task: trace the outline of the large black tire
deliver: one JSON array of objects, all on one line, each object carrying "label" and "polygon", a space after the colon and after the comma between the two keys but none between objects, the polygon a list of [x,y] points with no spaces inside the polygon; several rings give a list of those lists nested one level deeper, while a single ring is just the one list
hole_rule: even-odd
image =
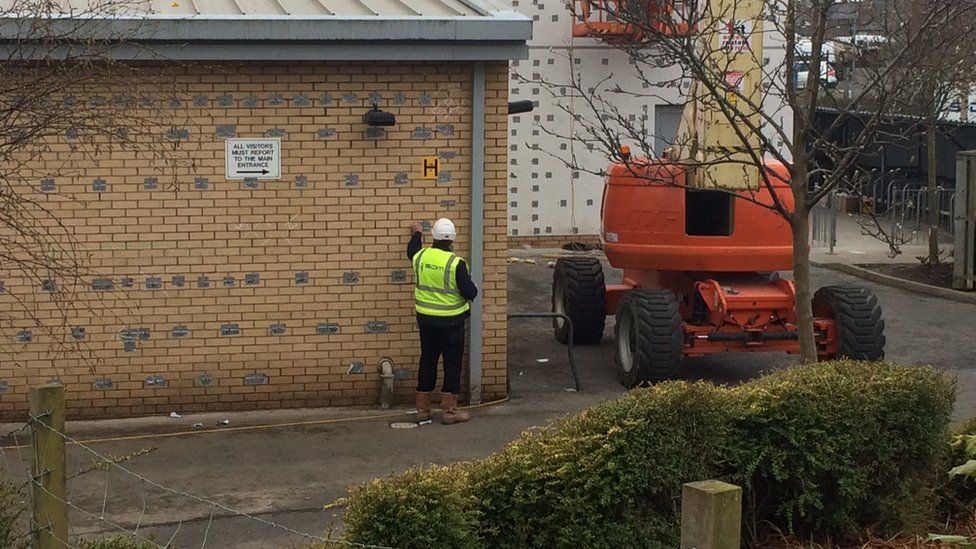
[{"label": "large black tire", "polygon": [[[569,317],[573,325],[574,344],[592,345],[601,342],[605,325],[605,282],[601,264],[598,258],[560,258],[556,264],[553,276],[552,295],[552,312],[563,313]],[[568,342],[568,326],[563,319],[553,319],[553,326],[556,339],[563,344]]]},{"label": "large black tire", "polygon": [[616,369],[620,383],[629,389],[646,382],[656,382],[674,377],[681,369],[683,357],[684,331],[677,301],[673,293],[667,290],[630,290],[621,300],[616,317],[615,335],[617,340]]},{"label": "large black tire", "polygon": [[827,358],[844,358],[873,361],[882,360],[885,355],[884,349],[886,342],[884,333],[885,323],[882,317],[882,310],[875,295],[865,288],[854,286],[829,286],[818,289],[813,298],[813,311],[815,317],[835,319],[837,330],[837,356]]}]

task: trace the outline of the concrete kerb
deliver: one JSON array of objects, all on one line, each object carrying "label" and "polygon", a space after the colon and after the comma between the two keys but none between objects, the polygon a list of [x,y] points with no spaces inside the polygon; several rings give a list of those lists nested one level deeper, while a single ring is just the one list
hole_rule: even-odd
[{"label": "concrete kerb", "polygon": [[815,266],[828,269],[858,277],[873,282],[905,290],[960,302],[976,304],[976,293],[969,293],[889,276],[849,264],[810,262]]}]

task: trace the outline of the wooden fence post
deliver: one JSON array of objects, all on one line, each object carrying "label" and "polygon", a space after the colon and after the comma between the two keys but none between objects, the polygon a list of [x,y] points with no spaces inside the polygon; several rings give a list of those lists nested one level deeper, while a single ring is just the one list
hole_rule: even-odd
[{"label": "wooden fence post", "polygon": [[32,514],[34,538],[34,547],[38,549],[52,549],[65,547],[68,541],[68,512],[66,496],[65,440],[62,435],[65,429],[64,398],[64,386],[59,383],[30,388],[30,407],[33,456]]},{"label": "wooden fence post", "polygon": [[740,548],[741,528],[742,489],[738,486],[715,480],[709,480],[683,484],[681,515],[681,549],[736,549]]}]

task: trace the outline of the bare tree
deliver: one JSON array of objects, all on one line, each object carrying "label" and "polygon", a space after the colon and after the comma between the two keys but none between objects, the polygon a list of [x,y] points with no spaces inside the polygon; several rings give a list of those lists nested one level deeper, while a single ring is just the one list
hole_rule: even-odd
[{"label": "bare tree", "polygon": [[[647,127],[646,117],[631,117],[624,108],[635,102],[660,103],[666,90],[681,89],[687,104],[676,141],[665,156],[694,175],[696,186],[731,193],[769,209],[788,222],[792,232],[797,319],[802,361],[816,361],[809,259],[809,218],[812,209],[829,193],[858,186],[856,164],[860,155],[886,138],[878,129],[897,108],[896,97],[908,87],[934,76],[929,59],[951,45],[964,44],[967,36],[946,24],[964,16],[975,6],[972,0],[936,0],[919,4],[892,0],[881,18],[882,33],[892,38],[885,46],[884,61],[867,71],[855,95],[841,103],[824,86],[824,44],[834,27],[833,10],[843,3],[833,0],[693,0],[678,5],[668,2],[599,2],[584,0],[572,9],[577,20],[589,20],[595,11],[602,10],[605,18],[619,23],[627,36],[614,35],[611,44],[630,58],[636,88],[623,88],[613,74],[595,82],[582,72],[575,72],[569,82],[541,81],[574,122],[575,131],[571,136],[543,127],[550,136],[579,140],[604,151],[613,161],[634,166],[633,177],[645,177],[639,163],[653,160],[655,133]],[[701,132],[719,124],[730,126],[738,142],[726,147],[703,148]],[[781,199],[774,187],[772,164],[782,164],[787,175],[792,205]],[[551,152],[576,170],[603,175],[604,166],[586,166],[555,151]],[[817,112],[823,107],[831,107],[839,113],[825,128],[817,124]],[[563,100],[568,95],[587,108],[584,114],[569,110]],[[646,160],[621,154],[623,144],[647,154]],[[782,54],[782,62],[770,62],[762,47]],[[855,2],[852,9],[874,9]]]},{"label": "bare tree", "polygon": [[[97,164],[103,152],[123,150],[166,167],[179,140],[169,139],[158,121],[173,118],[173,113],[163,113],[156,96],[167,89],[168,76],[179,67],[169,64],[136,65],[115,60],[115,50],[130,44],[130,36],[139,31],[142,4],[129,0],[98,0],[74,11],[72,4],[35,0],[14,0],[0,3],[0,209],[0,289],[15,306],[0,311],[0,333],[7,339],[27,343],[34,336],[24,323],[51,336],[50,361],[78,351],[81,338],[74,337],[67,324],[77,311],[89,308],[91,297],[85,296],[92,280],[86,250],[79,246],[75,235],[79,227],[56,214],[66,202],[79,202],[75,193],[63,188],[64,178],[81,172],[76,165],[83,160]],[[124,32],[112,31],[111,20],[121,14],[137,22]],[[60,322],[51,320],[51,303]],[[17,365],[13,358],[2,360],[9,365]]]},{"label": "bare tree", "polygon": [[[912,130],[925,134],[927,158],[927,232],[928,250],[927,265],[934,266],[940,262],[939,238],[940,226],[940,203],[938,177],[938,137],[941,123],[947,120],[951,103],[958,103],[962,110],[967,109],[969,90],[976,81],[976,46],[968,39],[976,29],[971,17],[958,17],[945,20],[939,32],[941,39],[935,41],[932,54],[919,59],[920,70],[910,67],[899,67],[906,73],[904,77],[909,83],[895,97],[895,108],[907,114],[919,117],[917,124],[912,124]],[[916,11],[924,7],[917,4],[908,4],[902,9]],[[903,35],[895,38],[903,40],[909,38]],[[884,54],[890,54],[890,47]]]}]

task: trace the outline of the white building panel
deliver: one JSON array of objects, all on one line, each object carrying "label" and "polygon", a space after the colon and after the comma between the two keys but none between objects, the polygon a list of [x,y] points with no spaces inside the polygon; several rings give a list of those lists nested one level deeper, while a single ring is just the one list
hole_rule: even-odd
[{"label": "white building panel", "polygon": [[[533,19],[533,38],[529,43],[529,59],[513,62],[509,101],[532,100],[538,103],[533,112],[512,116],[510,121],[509,184],[509,232],[511,236],[593,235],[598,233],[603,180],[599,172],[607,166],[606,154],[599,144],[587,143],[587,136],[573,116],[593,120],[594,112],[571,86],[575,79],[586,92],[609,75],[624,90],[647,94],[639,98],[621,93],[614,103],[617,109],[632,120],[645,122],[650,132],[673,125],[676,111],[683,103],[681,90],[675,87],[652,86],[643,83],[626,54],[597,40],[572,37],[571,13],[563,0],[511,0],[512,8]],[[768,66],[780,66],[784,57],[781,40],[766,39]],[[676,68],[663,68],[643,79],[655,82],[676,79]],[[784,124],[792,128],[791,118],[784,115]],[[570,165],[580,166],[580,170],[571,170]]]}]

